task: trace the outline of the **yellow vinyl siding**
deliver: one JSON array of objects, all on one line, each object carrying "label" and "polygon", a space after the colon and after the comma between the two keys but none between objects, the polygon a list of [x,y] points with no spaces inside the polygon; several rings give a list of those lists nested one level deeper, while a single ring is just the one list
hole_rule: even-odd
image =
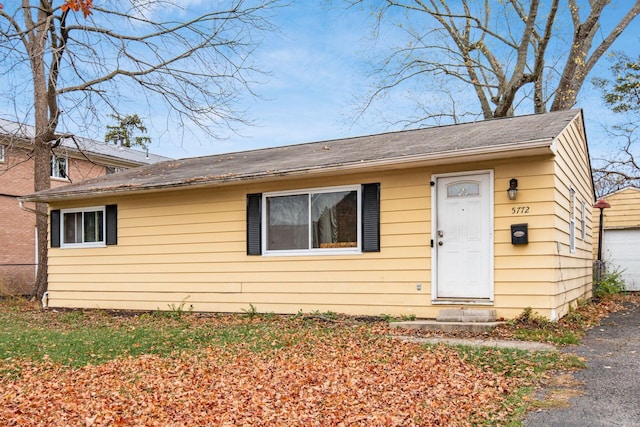
[{"label": "yellow vinyl siding", "polygon": [[[429,303],[430,176],[422,170],[358,177],[353,183],[382,182],[381,238],[385,245],[384,253],[372,253],[342,256],[247,256],[245,239],[246,193],[284,190],[281,183],[269,183],[254,189],[236,187],[155,194],[142,197],[125,197],[118,200],[118,245],[99,249],[51,250],[50,271],[51,305],[64,304],[119,308],[130,307],[133,300],[138,308],[165,309],[185,298],[197,310],[207,310],[222,299],[230,304],[224,311],[246,309],[252,303],[260,310],[296,312],[303,306],[331,309],[345,305],[352,311],[370,310],[379,305],[378,315],[391,305],[406,311]],[[327,181],[309,180],[288,183],[287,189],[306,188],[344,184],[344,176]],[[416,292],[416,283],[423,283],[422,292]]]},{"label": "yellow vinyl siding", "polygon": [[[431,188],[429,182],[433,170],[421,168],[350,178],[348,184],[381,181],[381,252],[352,255],[283,257],[277,256],[247,256],[245,239],[246,193],[320,187],[318,180],[282,183],[269,183],[249,188],[238,187],[165,193],[92,202],[94,204],[118,202],[118,246],[69,250],[51,249],[50,269],[50,305],[86,306],[112,308],[168,309],[170,304],[179,304],[185,297],[195,310],[207,311],[224,306],[223,311],[240,311],[252,304],[262,311],[287,312],[294,313],[301,309],[342,311],[371,314],[415,314],[422,317],[436,317],[442,306],[431,306]],[[552,280],[534,261],[520,261],[521,249],[511,246],[509,226],[515,222],[526,222],[524,218],[511,216],[511,203],[505,192],[510,177],[519,176],[522,189],[518,203],[527,203],[536,214],[530,217],[532,237],[527,249],[533,255],[550,256],[544,241],[554,234],[551,224],[543,219],[551,210],[545,194],[548,183],[552,181],[552,157],[545,157],[520,164],[504,161],[495,167],[496,236],[501,235],[503,240],[496,239],[496,262],[496,289],[516,288],[524,301],[537,294],[539,287]],[[460,171],[487,168],[491,163],[459,165]],[[321,183],[326,186],[346,184],[344,178],[337,177]],[[520,269],[533,262],[531,271]]]},{"label": "yellow vinyl siding", "polygon": [[[604,224],[605,228],[640,228],[640,189],[632,188],[627,188],[606,198],[612,207],[604,210]],[[596,211],[599,215],[599,210]]]},{"label": "yellow vinyl siding", "polygon": [[[354,174],[292,179],[217,187],[127,195],[84,201],[91,205],[118,204],[118,244],[101,248],[50,249],[49,262],[49,303],[51,307],[93,307],[123,309],[166,310],[182,304],[197,311],[243,311],[252,305],[262,312],[293,313],[318,310],[370,315],[391,314],[435,318],[440,309],[458,305],[432,304],[432,205],[430,180],[433,175],[475,171],[493,171],[494,205],[494,302],[486,307],[496,309],[498,317],[513,318],[527,307],[553,319],[566,310],[571,299],[585,296],[590,280],[590,226],[587,241],[576,240],[576,254],[568,254],[568,187],[573,184],[582,200],[592,197],[587,160],[579,159],[586,154],[580,134],[581,124],[573,123],[557,141],[558,157],[551,154],[541,156],[366,172]],[[361,184],[380,181],[380,252],[343,255],[251,256],[246,255],[246,194]],[[527,222],[529,229],[529,244],[511,245],[510,226]],[[518,199],[509,201],[506,191],[510,178],[518,178]],[[83,207],[83,201],[52,204],[51,209]]]},{"label": "yellow vinyl siding", "polygon": [[[603,229],[611,229],[640,228],[640,188],[628,187],[603,197],[612,207],[603,210]],[[593,259],[597,259],[598,235],[600,209],[594,208],[592,213],[593,241]]]},{"label": "yellow vinyl siding", "polygon": [[[555,162],[555,225],[557,245],[557,262],[554,267],[556,278],[556,291],[554,296],[555,314],[560,317],[567,313],[572,303],[578,300],[590,297],[592,288],[592,264],[591,260],[592,236],[590,217],[594,198],[590,166],[581,117],[577,117],[557,139]],[[576,191],[575,204],[575,252],[570,254],[570,191],[571,187]],[[581,220],[581,202],[585,202],[586,211],[585,220]],[[585,240],[581,239],[581,229],[586,226]]]}]

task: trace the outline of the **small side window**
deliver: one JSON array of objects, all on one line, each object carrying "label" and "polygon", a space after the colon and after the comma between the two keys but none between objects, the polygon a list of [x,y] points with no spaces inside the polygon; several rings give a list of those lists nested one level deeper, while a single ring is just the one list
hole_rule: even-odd
[{"label": "small side window", "polygon": [[576,244],[576,228],[575,221],[576,217],[575,213],[576,205],[576,193],[575,189],[571,186],[569,197],[569,225],[570,253],[575,253]]},{"label": "small side window", "polygon": [[117,205],[102,206],[77,209],[52,210],[50,214],[50,239],[52,248],[61,247],[101,247],[107,245],[117,245]]},{"label": "small side window", "polygon": [[0,162],[4,162],[5,160],[5,146],[0,144]]},{"label": "small side window", "polygon": [[72,211],[62,210],[62,246],[85,245],[95,245],[104,244],[105,225],[104,218],[104,208],[90,208],[77,211]]},{"label": "small side window", "polygon": [[68,178],[68,162],[67,158],[53,155],[51,157],[51,178],[66,179]]},{"label": "small side window", "polygon": [[105,168],[106,174],[112,174],[125,170],[125,168],[112,166],[106,166]]}]

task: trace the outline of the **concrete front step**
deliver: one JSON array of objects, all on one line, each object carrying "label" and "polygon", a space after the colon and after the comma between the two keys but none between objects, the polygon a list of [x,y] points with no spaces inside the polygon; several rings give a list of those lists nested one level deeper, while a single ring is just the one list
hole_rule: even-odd
[{"label": "concrete front step", "polygon": [[451,332],[463,331],[479,333],[488,332],[497,326],[506,322],[497,321],[483,322],[476,321],[468,322],[455,321],[451,322],[432,320],[417,320],[413,321],[393,322],[388,325],[392,328],[415,329],[428,331]]},{"label": "concrete front step", "polygon": [[495,340],[496,339],[460,338],[438,337],[393,336],[393,338],[403,341],[410,342],[430,344],[441,344],[456,346],[490,347],[495,348],[513,348],[528,351],[557,351],[554,345],[544,343],[525,341]]},{"label": "concrete front step", "polygon": [[492,309],[476,309],[454,308],[452,309],[441,309],[436,319],[438,322],[463,322],[467,323],[472,322],[479,322],[484,323],[496,321],[496,311]]}]

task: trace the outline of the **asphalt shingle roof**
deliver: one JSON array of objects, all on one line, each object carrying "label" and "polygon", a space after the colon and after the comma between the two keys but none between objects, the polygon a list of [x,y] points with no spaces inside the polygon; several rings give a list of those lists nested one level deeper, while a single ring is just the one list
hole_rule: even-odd
[{"label": "asphalt shingle roof", "polygon": [[232,153],[162,162],[26,196],[24,200],[48,201],[58,199],[73,198],[110,193],[208,185],[221,185],[229,182],[248,181],[335,168],[345,169],[377,164],[409,162],[416,159],[455,155],[470,156],[484,149],[499,150],[514,150],[535,142],[552,145],[553,140],[581,113],[579,109],[563,111],[404,131]]}]

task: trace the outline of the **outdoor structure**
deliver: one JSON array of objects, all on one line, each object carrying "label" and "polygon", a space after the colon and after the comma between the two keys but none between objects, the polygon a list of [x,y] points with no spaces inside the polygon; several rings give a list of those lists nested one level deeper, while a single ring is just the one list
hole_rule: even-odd
[{"label": "outdoor structure", "polygon": [[[627,187],[602,197],[611,206],[603,211],[603,230],[602,257],[608,271],[620,271],[627,290],[640,291],[640,188],[632,187]],[[597,230],[599,219],[599,212],[596,208],[593,213],[593,229]],[[594,232],[594,241],[593,258],[597,259],[597,233]]]},{"label": "outdoor structure", "polygon": [[[36,263],[36,248],[35,215],[19,207],[18,197],[34,192],[34,163],[31,157],[31,141],[34,131],[33,127],[0,119],[0,295],[7,293],[16,294],[29,294],[35,281]],[[51,177],[51,187],[56,188],[83,180],[142,165],[154,163],[168,158],[116,145],[80,138],[67,138],[62,140],[59,146],[53,151]],[[35,206],[27,204],[31,209]]]},{"label": "outdoor structure", "polygon": [[166,310],[179,307],[185,310],[224,312],[256,311],[282,313],[329,311],[358,315],[414,315],[420,318],[435,318],[443,308],[494,309],[498,318],[514,318],[528,307],[553,320],[565,315],[573,303],[592,294],[592,235],[591,216],[594,196],[582,111],[574,110],[272,148],[164,162],[23,197],[24,202],[49,202],[51,230],[48,303],[50,307],[92,307],[118,309]]}]

